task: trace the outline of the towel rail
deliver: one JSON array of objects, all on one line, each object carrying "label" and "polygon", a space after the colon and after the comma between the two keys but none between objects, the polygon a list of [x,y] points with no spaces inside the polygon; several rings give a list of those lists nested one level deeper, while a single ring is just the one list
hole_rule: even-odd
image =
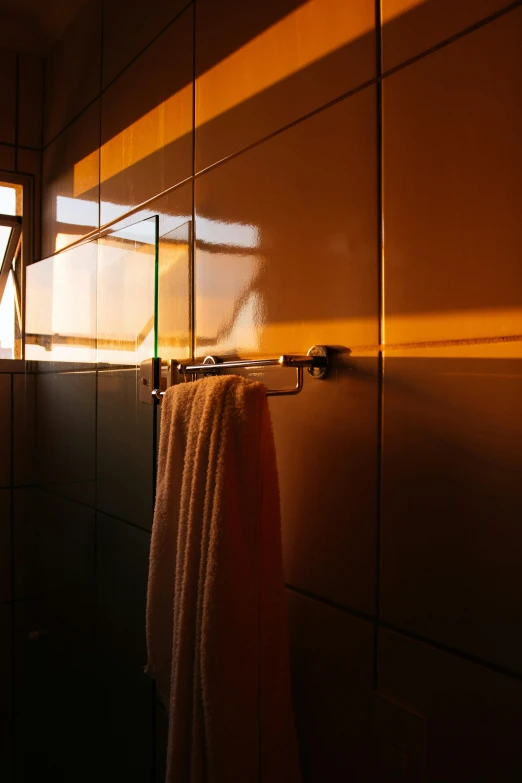
[{"label": "towel rail", "polygon": [[[312,378],[323,379],[328,372],[329,362],[328,352],[326,346],[312,346],[306,356],[298,355],[284,354],[277,358],[222,361],[218,358],[213,356],[207,356],[201,364],[186,364],[170,362],[170,385],[175,384],[175,375],[186,380],[187,376],[197,377],[198,374],[213,375],[237,369],[254,369],[260,367],[278,366],[285,368],[292,368],[296,370],[296,382],[295,387],[288,389],[267,390],[267,396],[279,396],[296,395],[302,390],[303,386],[305,367]],[[159,378],[155,377],[154,369],[150,367],[150,361],[142,363],[141,386],[142,391],[141,398],[142,402],[160,402],[165,393],[165,389],[160,387]]]}]

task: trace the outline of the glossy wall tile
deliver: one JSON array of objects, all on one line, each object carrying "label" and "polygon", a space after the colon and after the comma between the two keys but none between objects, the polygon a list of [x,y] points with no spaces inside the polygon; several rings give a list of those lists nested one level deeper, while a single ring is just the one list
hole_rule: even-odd
[{"label": "glossy wall tile", "polygon": [[358,0],[349,4],[342,0],[322,0],[299,2],[288,0],[258,4],[246,13],[244,4],[238,0],[227,0],[218,4],[210,0],[197,0],[196,9],[196,171],[200,170],[244,148],[375,77],[375,5],[373,0]]},{"label": "glossy wall tile", "polygon": [[43,89],[43,63],[42,59],[26,54],[19,54],[18,61],[18,115],[17,144],[40,150],[42,139],[42,111]]},{"label": "glossy wall tile", "polygon": [[521,163],[522,106],[518,98],[522,85],[522,57],[519,43],[522,32],[522,11],[521,7],[383,80],[384,168],[385,341],[389,343],[485,337],[520,334],[522,286],[519,269],[520,247],[519,217],[521,206],[520,173]]},{"label": "glossy wall tile", "polygon": [[102,99],[101,189],[100,190],[102,225],[191,176],[192,172],[192,87],[193,61],[193,10],[190,6],[104,93]]},{"label": "glossy wall tile", "polygon": [[427,746],[421,780],[443,780],[447,783],[460,783],[473,780],[489,783],[501,780],[505,783],[518,783],[522,769],[522,754],[519,741],[522,710],[522,685],[519,681],[382,628],[379,632],[378,691],[394,701],[412,709],[417,716],[425,720],[427,731]]},{"label": "glossy wall tile", "polygon": [[375,127],[375,90],[370,87],[199,177],[195,183],[196,229],[196,351],[201,357],[208,353],[249,355],[307,351],[313,343],[348,347],[374,345],[378,342],[377,247],[377,173]]},{"label": "glossy wall tile", "polygon": [[14,435],[13,444],[13,485],[18,486],[35,484],[35,439],[36,431],[35,410],[36,406],[35,385],[35,374],[23,373],[15,373],[13,377],[13,431]]},{"label": "glossy wall tile", "polygon": [[122,672],[139,679],[144,678],[143,669],[146,663],[145,622],[145,609],[149,561],[150,533],[140,530],[114,518],[98,512],[97,519],[96,605],[96,635],[99,652],[106,664],[117,668]]},{"label": "glossy wall tile", "polygon": [[0,603],[10,602],[12,593],[11,586],[11,577],[12,573],[11,564],[12,560],[11,545],[11,491],[8,489],[0,489]]},{"label": "glossy wall tile", "polygon": [[0,71],[2,74],[2,78],[0,86],[0,104],[2,107],[0,114],[0,142],[7,144],[16,144],[16,105],[17,101],[16,90],[16,70],[17,54],[10,49],[4,48],[0,48]]},{"label": "glossy wall tile", "polygon": [[[11,440],[11,375],[3,372],[0,376],[0,443],[9,444]],[[11,456],[10,449],[3,447],[0,451],[0,487],[6,487],[10,486],[11,480]]]},{"label": "glossy wall tile", "polygon": [[363,781],[368,769],[371,710],[370,696],[373,685],[373,624],[287,590],[294,705],[303,776],[307,783],[348,780]]},{"label": "glossy wall tile", "polygon": [[44,144],[48,144],[63,128],[83,111],[99,95],[101,74],[102,0],[87,0],[76,17],[55,44],[46,60],[45,71]]},{"label": "glossy wall tile", "polygon": [[[277,356],[325,343],[333,349],[332,371],[324,382],[308,378],[299,397],[270,399],[278,461],[295,707],[305,783],[417,781],[520,783],[520,707],[518,679],[494,671],[495,666],[521,677],[518,520],[522,517],[518,486],[522,456],[518,409],[522,342],[401,349],[389,344],[503,337],[521,333],[519,253],[520,7],[481,27],[481,19],[504,8],[503,0],[451,3],[446,0],[381,0],[384,69],[382,117],[378,104],[375,0],[272,0],[254,5],[235,0],[159,3],[90,0],[80,41],[74,24],[55,52],[74,47],[68,71],[47,94],[47,132],[70,123],[43,152],[44,255],[50,254],[108,222],[102,239],[28,268],[28,334],[37,336],[28,347],[42,360],[36,381],[39,482],[70,499],[50,495],[25,515],[36,519],[46,565],[40,571],[45,600],[37,624],[26,618],[18,625],[50,629],[38,673],[46,672],[37,717],[49,729],[39,743],[56,766],[52,780],[71,780],[75,757],[88,758],[78,781],[161,781],[166,751],[166,719],[145,676],[145,603],[153,504],[154,428],[160,412],[139,402],[138,361],[154,353],[154,253],[158,231],[158,353],[164,359],[187,359],[195,342],[197,356]],[[15,595],[31,596],[31,537],[19,517],[32,492],[17,487],[14,502]],[[249,374],[275,388],[294,384],[294,372],[278,369]],[[383,128],[384,260],[379,246],[380,122]],[[25,456],[14,450],[15,481],[30,480]],[[379,359],[381,292],[384,300],[385,376]],[[39,164],[17,149],[19,171],[37,172]],[[89,75],[71,98],[71,86],[88,63]],[[14,162],[15,147],[2,142],[3,160]],[[32,429],[14,410],[14,432]],[[405,638],[406,633],[430,641],[425,645]]]},{"label": "glossy wall tile", "polygon": [[103,88],[111,82],[167,27],[184,8],[190,4],[188,0],[160,0],[155,3],[153,12],[146,0],[135,0],[131,5],[124,0],[106,0],[103,4]]},{"label": "glossy wall tile", "polygon": [[92,371],[73,373],[38,373],[36,381],[36,418],[37,424],[36,437],[39,483],[57,493],[86,504],[94,506],[95,497],[96,393],[96,373]]},{"label": "glossy wall tile", "polygon": [[15,153],[16,147],[5,144],[0,144],[0,168],[4,170],[11,171],[15,170]]},{"label": "glossy wall tile", "polygon": [[522,466],[522,437],[519,402],[522,391],[522,354],[520,342],[500,346],[444,348],[445,358],[437,357],[437,349],[420,351],[415,358],[395,358],[392,353],[385,357],[381,558],[381,615],[387,622],[521,674],[522,647],[517,620],[522,612],[522,586],[518,555],[519,521],[522,517],[522,506],[519,489]]},{"label": "glossy wall tile", "polygon": [[95,510],[65,498],[43,491],[38,496],[38,512],[34,521],[37,528],[38,561],[37,566],[38,593],[40,601],[45,605],[52,616],[51,621],[61,628],[66,645],[71,638],[71,633],[91,642],[93,637],[95,530]]},{"label": "glossy wall tile", "polygon": [[137,369],[103,370],[98,373],[97,410],[97,508],[148,530],[152,528],[153,496],[153,466],[154,462],[153,441],[153,407],[139,402],[139,375]]},{"label": "glossy wall tile", "polygon": [[473,0],[473,2],[454,2],[450,0],[381,0],[383,70],[387,71],[418,55],[509,5],[508,0]]},{"label": "glossy wall tile", "polygon": [[11,774],[12,764],[12,696],[11,661],[12,607],[7,605],[0,605],[0,763],[2,771],[2,776],[8,780]]},{"label": "glossy wall tile", "polygon": [[44,149],[42,163],[42,252],[43,258],[49,256],[99,227],[99,150],[100,128],[100,103],[98,99],[87,109],[48,146]]},{"label": "glossy wall tile", "polygon": [[[305,377],[305,389],[296,397],[276,397],[271,399],[270,406],[275,438],[280,487],[285,581],[298,588],[370,615],[375,613],[377,510],[377,438],[378,362],[376,357],[354,359],[341,356],[335,358],[330,377],[320,381]],[[270,387],[278,387],[281,383],[278,369],[262,380]]]},{"label": "glossy wall tile", "polygon": [[20,487],[15,489],[12,496],[13,500],[13,527],[14,598],[26,600],[35,598],[37,586],[37,568],[40,555],[38,547],[38,519],[41,508],[40,503],[41,498],[40,491],[35,487]]}]

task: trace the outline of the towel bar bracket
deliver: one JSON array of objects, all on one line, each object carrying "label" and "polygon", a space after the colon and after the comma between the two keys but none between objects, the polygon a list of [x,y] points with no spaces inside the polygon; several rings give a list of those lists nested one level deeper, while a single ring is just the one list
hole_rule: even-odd
[{"label": "towel bar bracket", "polygon": [[316,379],[322,379],[328,374],[328,352],[326,347],[316,345],[311,347],[307,353],[307,357],[314,357],[314,362],[308,367],[308,371],[311,376]]}]

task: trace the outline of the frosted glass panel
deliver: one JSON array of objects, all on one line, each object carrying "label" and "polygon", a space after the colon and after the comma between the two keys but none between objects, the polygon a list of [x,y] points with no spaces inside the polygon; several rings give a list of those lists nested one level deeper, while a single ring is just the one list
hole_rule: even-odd
[{"label": "frosted glass panel", "polygon": [[119,365],[138,365],[142,360],[155,356],[155,282],[157,242],[157,219],[153,217],[100,238],[98,248],[98,285],[97,308],[98,362]]},{"label": "frosted glass panel", "polygon": [[26,304],[26,333],[25,358],[30,360],[91,363],[96,362],[96,289],[97,241],[92,241],[76,247],[55,256],[31,265],[27,267]]}]

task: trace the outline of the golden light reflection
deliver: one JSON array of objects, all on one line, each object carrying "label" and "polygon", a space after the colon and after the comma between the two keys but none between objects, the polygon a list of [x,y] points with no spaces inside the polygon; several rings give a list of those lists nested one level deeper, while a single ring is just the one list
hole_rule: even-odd
[{"label": "golden light reflection", "polygon": [[[309,0],[197,78],[196,89],[197,102],[196,123],[198,127],[373,30],[376,23],[373,2],[352,4],[342,0]],[[105,181],[192,131],[192,85],[188,84],[101,146],[101,182]],[[79,196],[98,185],[98,149],[74,165],[74,196]]]},{"label": "golden light reflection", "polygon": [[393,0],[393,2],[382,3],[382,8],[383,22],[398,17],[419,6],[426,4],[430,0]]},{"label": "golden light reflection", "polygon": [[497,307],[491,306],[486,308],[446,309],[395,314],[391,313],[385,315],[384,330],[385,343],[396,344],[430,342],[456,338],[463,340],[478,338],[489,338],[500,333],[507,335],[520,334],[522,322],[522,307]]},{"label": "golden light reflection", "polygon": [[155,246],[153,242],[136,240],[123,235],[137,230],[150,231],[152,240],[153,224],[147,220],[99,240],[97,274],[97,339],[98,343],[97,360],[101,362],[132,365],[154,355],[154,269]]},{"label": "golden light reflection", "polygon": [[75,234],[61,233],[57,233],[55,240],[55,253],[70,245],[81,238],[82,233]]},{"label": "golden light reflection", "polygon": [[[162,149],[192,131],[192,85],[189,84],[134,122],[101,146],[100,152],[96,150],[74,165],[73,191],[75,198],[98,186],[98,177],[103,182]],[[98,157],[101,153],[100,171],[98,165]]]},{"label": "golden light reflection", "polygon": [[373,30],[375,25],[374,4],[370,2],[353,4],[343,0],[309,0],[266,30],[232,53],[198,78],[196,84],[196,125],[200,126],[245,101]]},{"label": "golden light reflection", "polygon": [[158,354],[164,359],[179,360],[190,356],[190,310],[189,306],[190,294],[190,266],[189,223],[186,223],[160,239],[159,245],[158,286]]},{"label": "golden light reflection", "polygon": [[74,165],[73,186],[73,196],[77,197],[93,189],[98,187],[99,169],[99,149],[96,150],[85,157],[78,163]]}]

